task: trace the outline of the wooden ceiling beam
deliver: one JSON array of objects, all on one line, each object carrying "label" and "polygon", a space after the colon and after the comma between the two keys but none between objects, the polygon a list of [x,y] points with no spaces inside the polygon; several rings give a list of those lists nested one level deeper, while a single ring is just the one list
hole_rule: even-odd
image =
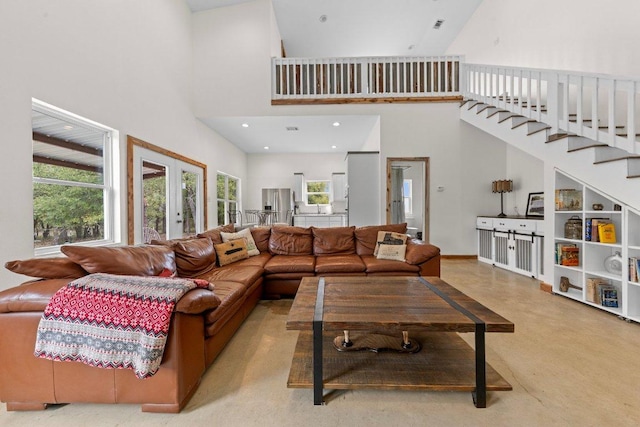
[{"label": "wooden ceiling beam", "polygon": [[32,135],[33,140],[63,148],[96,156],[103,157],[103,150],[101,149],[81,145],[77,143],[63,140],[59,138],[54,137],[39,133],[34,131]]},{"label": "wooden ceiling beam", "polygon": [[104,168],[97,166],[77,163],[58,159],[54,159],[42,156],[34,155],[32,160],[37,163],[49,164],[50,165],[65,167],[93,172],[102,173]]}]

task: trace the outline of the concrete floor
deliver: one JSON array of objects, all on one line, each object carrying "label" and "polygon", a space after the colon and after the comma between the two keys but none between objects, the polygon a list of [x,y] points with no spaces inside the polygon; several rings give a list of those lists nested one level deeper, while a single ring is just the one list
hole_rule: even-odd
[{"label": "concrete floor", "polygon": [[[0,409],[1,426],[191,426],[523,426],[640,426],[640,325],[623,321],[614,316],[568,299],[541,292],[538,281],[470,260],[443,260],[442,278],[516,324],[514,334],[487,334],[487,361],[514,387],[512,392],[490,392],[487,409],[475,409],[470,393],[355,390],[328,394],[326,405],[317,407],[312,404],[312,390],[288,389],[286,383],[297,332],[284,329],[290,300],[261,302],[217,360],[207,371],[197,392],[183,412],[177,415],[142,413],[137,405],[102,405],[80,404],[61,405],[37,412],[6,412],[4,403]],[[470,343],[474,336],[466,334],[462,337]]]}]

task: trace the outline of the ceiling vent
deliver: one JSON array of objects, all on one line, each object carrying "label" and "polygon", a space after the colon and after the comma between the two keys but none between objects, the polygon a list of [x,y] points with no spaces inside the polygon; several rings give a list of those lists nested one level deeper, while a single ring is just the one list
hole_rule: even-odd
[{"label": "ceiling vent", "polygon": [[440,29],[440,28],[444,22],[444,20],[442,19],[438,19],[435,23],[433,27],[435,30]]},{"label": "ceiling vent", "polygon": [[286,129],[288,131],[298,131],[299,129],[298,127],[294,126],[287,126]]}]

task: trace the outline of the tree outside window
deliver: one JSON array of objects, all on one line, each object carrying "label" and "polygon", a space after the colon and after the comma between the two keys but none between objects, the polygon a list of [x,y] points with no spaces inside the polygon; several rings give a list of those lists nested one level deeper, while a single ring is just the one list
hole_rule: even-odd
[{"label": "tree outside window", "polygon": [[330,202],[330,181],[320,180],[306,182],[307,198],[307,205],[328,205]]}]

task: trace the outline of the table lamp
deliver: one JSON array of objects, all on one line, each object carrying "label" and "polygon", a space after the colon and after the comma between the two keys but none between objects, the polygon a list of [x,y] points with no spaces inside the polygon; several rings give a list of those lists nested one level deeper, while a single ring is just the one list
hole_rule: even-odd
[{"label": "table lamp", "polygon": [[512,180],[497,180],[492,182],[492,193],[500,193],[501,199],[501,213],[497,217],[506,217],[506,214],[504,212],[504,208],[503,197],[504,193],[512,192],[513,188],[513,184]]}]

